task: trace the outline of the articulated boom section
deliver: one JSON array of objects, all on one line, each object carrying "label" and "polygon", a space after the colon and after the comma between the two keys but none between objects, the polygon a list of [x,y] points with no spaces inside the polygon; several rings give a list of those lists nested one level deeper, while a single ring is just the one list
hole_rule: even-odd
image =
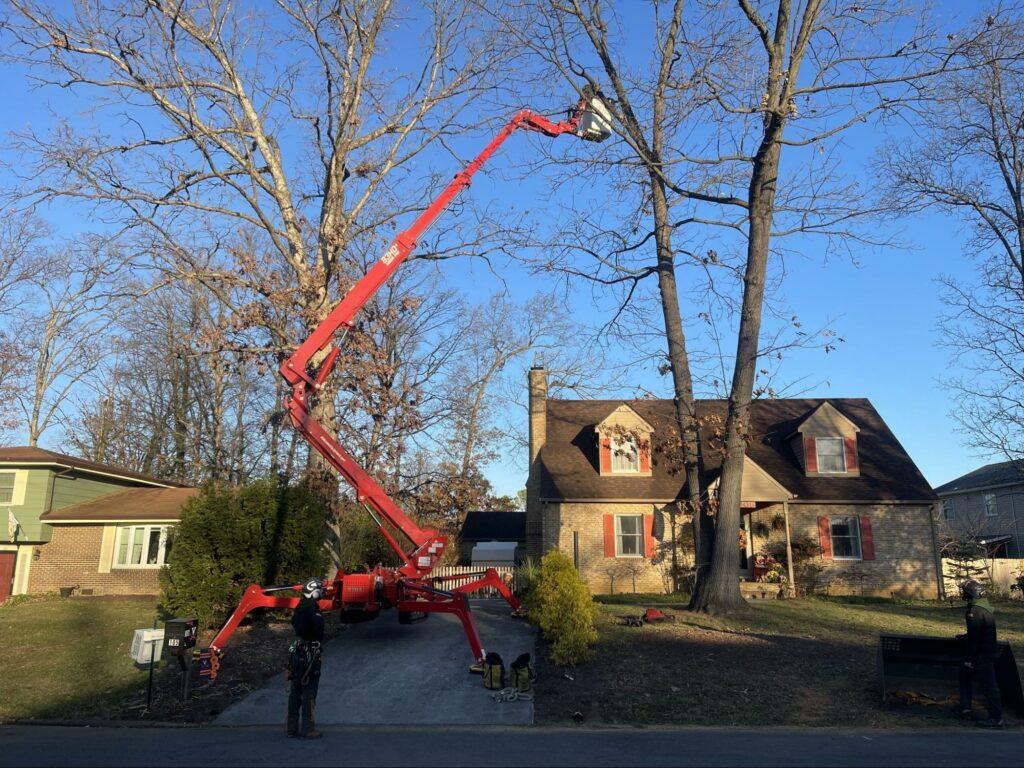
[{"label": "articulated boom section", "polygon": [[[397,608],[400,618],[440,611],[454,614],[460,619],[476,661],[482,661],[485,654],[470,614],[467,594],[485,588],[495,588],[517,612],[521,606],[494,569],[451,577],[428,577],[446,548],[446,537],[417,526],[337,441],[312,415],[315,399],[332,370],[340,352],[334,334],[350,331],[357,313],[415,248],[419,239],[462,190],[469,186],[472,177],[508,137],[520,128],[553,137],[571,133],[590,141],[601,141],[610,134],[609,115],[598,95],[586,91],[569,119],[557,123],[525,109],[516,114],[467,167],[458,174],[408,229],[399,234],[378,261],[280,367],[280,373],[292,388],[284,403],[294,427],[355,490],[357,501],[364,505],[403,564],[397,568],[377,568],[364,573],[337,573],[319,602],[322,609],[340,611],[343,619],[358,620],[375,617],[382,609]],[[301,589],[301,585],[266,588],[255,585],[248,587],[241,602],[205,653],[207,676],[215,678],[219,655],[245,615],[257,608],[293,609],[299,600],[279,593]],[[384,525],[397,529],[412,545],[408,550]],[[442,583],[458,582],[455,586],[443,590]]]}]

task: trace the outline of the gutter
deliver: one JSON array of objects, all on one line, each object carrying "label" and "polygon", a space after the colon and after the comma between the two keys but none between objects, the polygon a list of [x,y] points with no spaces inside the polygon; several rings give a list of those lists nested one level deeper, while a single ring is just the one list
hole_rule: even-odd
[{"label": "gutter", "polygon": [[160,488],[190,487],[176,482],[167,482],[154,479],[147,479],[92,469],[54,461],[38,462],[6,461],[0,461],[0,466],[23,467],[59,467],[65,470],[62,475],[69,471],[75,470],[89,474],[141,483]]},{"label": "gutter", "polygon": [[987,485],[972,486],[964,488],[949,489],[944,491],[936,490],[936,494],[942,498],[947,498],[951,496],[982,492],[987,491],[1020,486],[1024,486],[1024,479],[1018,481],[997,484]]}]

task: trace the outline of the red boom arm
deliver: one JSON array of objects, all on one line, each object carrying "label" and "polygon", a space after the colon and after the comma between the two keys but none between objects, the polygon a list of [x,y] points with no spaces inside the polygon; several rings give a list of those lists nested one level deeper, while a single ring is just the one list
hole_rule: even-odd
[{"label": "red boom arm", "polygon": [[[381,530],[392,547],[402,557],[404,564],[399,570],[408,577],[419,577],[430,572],[446,544],[446,539],[433,530],[423,530],[409,518],[339,444],[333,436],[312,416],[310,399],[319,391],[335,364],[339,350],[332,343],[336,332],[349,330],[357,313],[415,248],[420,237],[471,181],[472,177],[510,135],[520,128],[556,137],[566,133],[578,133],[588,102],[585,96],[570,119],[556,123],[527,110],[517,113],[466,168],[455,177],[428,208],[422,212],[410,227],[398,235],[378,262],[357,282],[340,302],[281,366],[280,372],[293,390],[284,403],[294,426],[325,459],[356,490],[357,500],[404,534],[414,544],[411,552],[406,551],[381,524]],[[327,348],[327,354],[318,364],[314,364],[314,357]]]},{"label": "red boom arm", "polygon": [[[421,236],[469,183],[472,177],[516,129],[537,131],[553,138],[569,132],[587,140],[602,141],[610,135],[609,115],[597,95],[587,90],[569,119],[555,123],[528,110],[518,112],[464,170],[458,174],[409,228],[397,236],[384,254],[282,365],[279,371],[292,388],[284,403],[295,428],[356,491],[357,500],[367,507],[391,547],[402,557],[403,565],[397,569],[378,567],[363,573],[343,573],[340,569],[320,600],[321,609],[355,612],[370,619],[384,608],[397,608],[400,616],[441,612],[455,614],[462,624],[477,662],[482,662],[485,654],[470,615],[468,595],[483,588],[494,588],[517,612],[521,606],[494,569],[452,577],[426,578],[443,552],[447,538],[417,526],[311,414],[312,403],[337,361],[339,350],[334,341],[335,333],[353,328],[353,318],[413,250]],[[254,584],[247,589],[237,608],[200,658],[207,668],[201,673],[213,681],[223,648],[244,617],[256,608],[294,608],[299,598],[282,596],[278,593],[299,590],[301,585],[264,588]],[[408,552],[383,523],[387,522],[414,545]],[[447,590],[440,586],[449,581],[461,582]]]}]

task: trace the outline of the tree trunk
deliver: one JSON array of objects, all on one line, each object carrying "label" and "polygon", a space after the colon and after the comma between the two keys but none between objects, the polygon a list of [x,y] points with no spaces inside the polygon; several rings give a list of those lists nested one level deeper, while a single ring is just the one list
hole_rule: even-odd
[{"label": "tree trunk", "polygon": [[[687,504],[694,521],[695,566],[699,569],[706,560],[707,545],[700,534],[698,520],[701,516],[701,500],[699,427],[685,336],[683,331],[671,240],[672,230],[669,220],[669,211],[663,181],[653,172],[651,176],[657,259],[658,281],[667,342],[667,351],[673,382],[674,402],[683,448],[683,461],[686,480]],[[673,571],[674,589],[680,589],[679,576],[674,566]]]},{"label": "tree trunk", "polygon": [[749,423],[749,413],[757,367],[765,285],[780,153],[781,120],[773,115],[766,126],[765,135],[754,162],[750,187],[747,259],[736,357],[725,430],[725,454],[722,462],[711,569],[695,591],[693,609],[711,613],[728,612],[745,608],[746,604],[740,593],[737,544],[742,493],[742,477]]}]

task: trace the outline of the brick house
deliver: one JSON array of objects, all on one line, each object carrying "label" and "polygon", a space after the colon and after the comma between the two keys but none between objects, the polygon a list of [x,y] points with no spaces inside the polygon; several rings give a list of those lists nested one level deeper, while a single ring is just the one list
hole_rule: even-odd
[{"label": "brick house", "polygon": [[156,594],[159,590],[157,575],[171,544],[173,527],[185,502],[199,491],[139,473],[33,447],[0,448],[0,514],[8,518],[0,533],[0,603],[13,594],[53,592],[75,586],[77,595]]},{"label": "brick house", "polygon": [[942,501],[942,519],[940,534],[968,536],[986,545],[994,558],[1024,558],[1024,460],[1015,460],[986,465],[940,486],[934,490]]},{"label": "brick house", "polygon": [[[789,567],[789,581],[798,587],[844,593],[937,597],[941,590],[935,518],[937,496],[868,399],[765,399],[752,404],[751,433],[743,475],[742,534],[737,532],[737,578],[750,582],[747,593],[764,589],[754,585],[756,556],[768,550],[791,552],[794,541],[811,553],[797,573],[813,574],[814,584],[802,584]],[[527,551],[534,558],[556,546],[571,556],[593,591],[661,592],[671,587],[665,544],[674,521],[677,532],[688,530],[691,521],[680,517],[678,503],[685,495],[685,480],[677,461],[670,459],[679,436],[671,400],[560,400],[547,398],[546,372],[540,367],[529,371],[530,466],[527,487]],[[713,494],[721,464],[711,434],[701,434],[707,485]],[[726,402],[709,400],[697,403],[702,424],[724,423]],[[692,564],[692,547],[682,556]]]}]

